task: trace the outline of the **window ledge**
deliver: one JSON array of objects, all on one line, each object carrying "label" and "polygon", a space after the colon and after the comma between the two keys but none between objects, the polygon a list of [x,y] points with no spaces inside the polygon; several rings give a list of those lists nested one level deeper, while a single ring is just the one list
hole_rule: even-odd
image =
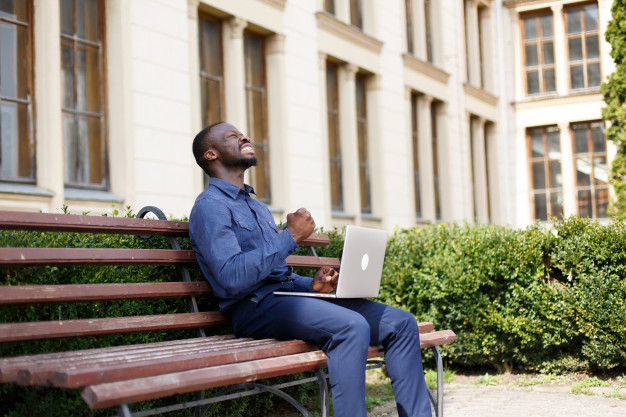
[{"label": "window ledge", "polygon": [[332,211],[331,215],[333,218],[344,219],[355,219],[356,217],[357,216],[341,211]]},{"label": "window ledge", "polygon": [[359,46],[377,54],[380,54],[382,50],[383,42],[371,36],[366,34],[360,29],[350,24],[340,21],[333,15],[325,11],[318,11],[316,14],[318,28],[324,30],[329,33],[342,37],[352,44]]},{"label": "window ledge", "polygon": [[382,218],[378,216],[368,213],[362,213],[361,216],[361,218],[365,220],[381,222],[382,220]]},{"label": "window ledge", "polygon": [[267,205],[267,207],[271,213],[280,215],[284,214],[284,209],[283,209],[269,205]]},{"label": "window ledge", "polygon": [[22,194],[29,195],[45,197],[52,197],[56,194],[47,190],[40,188],[35,185],[31,184],[7,183],[0,183],[0,193]]},{"label": "window ledge", "polygon": [[403,63],[405,67],[424,75],[425,75],[432,79],[444,84],[447,84],[450,77],[450,74],[432,64],[432,63],[424,61],[411,54],[407,53],[402,53]]},{"label": "window ledge", "polygon": [[64,189],[64,195],[66,199],[86,201],[97,201],[104,202],[123,203],[124,199],[107,191],[82,189],[69,188]]}]

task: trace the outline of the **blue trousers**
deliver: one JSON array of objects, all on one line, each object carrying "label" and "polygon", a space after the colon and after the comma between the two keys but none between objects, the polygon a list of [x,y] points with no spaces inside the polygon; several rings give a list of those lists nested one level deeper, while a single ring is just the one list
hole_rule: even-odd
[{"label": "blue trousers", "polygon": [[385,359],[396,401],[399,417],[431,417],[431,409],[423,372],[417,323],[411,314],[390,306],[363,299],[351,299],[333,300],[293,296],[279,296],[271,294],[258,303],[247,299],[235,305],[229,312],[235,334],[240,337],[275,338],[280,340],[301,339],[316,345],[328,355],[327,363],[335,417],[366,417],[365,392],[365,371],[368,347],[382,345],[385,351]]}]

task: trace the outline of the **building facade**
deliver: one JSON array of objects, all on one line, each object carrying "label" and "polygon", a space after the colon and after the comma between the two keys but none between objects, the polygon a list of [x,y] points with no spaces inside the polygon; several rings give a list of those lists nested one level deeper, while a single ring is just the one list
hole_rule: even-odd
[{"label": "building facade", "polygon": [[260,165],[250,170],[247,180],[279,221],[298,207],[308,207],[321,227],[355,224],[386,229],[438,221],[506,224],[519,227],[555,216],[578,214],[605,220],[610,193],[607,168],[615,149],[606,143],[600,112],[603,103],[598,86],[614,68],[603,35],[610,17],[611,1],[455,0],[13,0],[0,3],[0,209],[59,212],[64,205],[73,213],[110,213],[112,208],[157,206],[177,218],[188,215],[195,198],[207,182],[191,155],[191,140],[202,127],[219,120],[227,120],[251,136]]}]

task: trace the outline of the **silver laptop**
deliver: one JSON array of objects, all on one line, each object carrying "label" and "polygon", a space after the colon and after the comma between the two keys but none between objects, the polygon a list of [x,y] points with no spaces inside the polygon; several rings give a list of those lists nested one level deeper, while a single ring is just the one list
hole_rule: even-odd
[{"label": "silver laptop", "polygon": [[378,296],[388,235],[386,231],[349,225],[346,229],[343,251],[340,264],[338,285],[335,293],[298,292],[276,291],[273,294],[324,298],[366,298]]}]

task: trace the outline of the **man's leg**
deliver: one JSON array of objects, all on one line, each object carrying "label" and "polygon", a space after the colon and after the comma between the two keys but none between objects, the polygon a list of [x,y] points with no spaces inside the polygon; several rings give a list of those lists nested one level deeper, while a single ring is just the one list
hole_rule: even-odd
[{"label": "man's leg", "polygon": [[431,417],[431,411],[429,398],[423,372],[420,348],[419,332],[415,318],[409,313],[390,306],[362,299],[335,300],[332,302],[359,313],[366,319],[370,327],[371,335],[370,345],[382,345],[385,350],[385,359],[395,396],[399,417]]},{"label": "man's leg", "polygon": [[269,295],[257,305],[251,301],[242,301],[230,313],[235,333],[239,336],[262,338],[271,337],[284,340],[296,338],[312,343],[325,351],[328,357],[327,363],[333,399],[334,417],[366,417],[365,396],[365,370],[371,331],[368,324],[362,315],[326,300],[306,297]]}]

